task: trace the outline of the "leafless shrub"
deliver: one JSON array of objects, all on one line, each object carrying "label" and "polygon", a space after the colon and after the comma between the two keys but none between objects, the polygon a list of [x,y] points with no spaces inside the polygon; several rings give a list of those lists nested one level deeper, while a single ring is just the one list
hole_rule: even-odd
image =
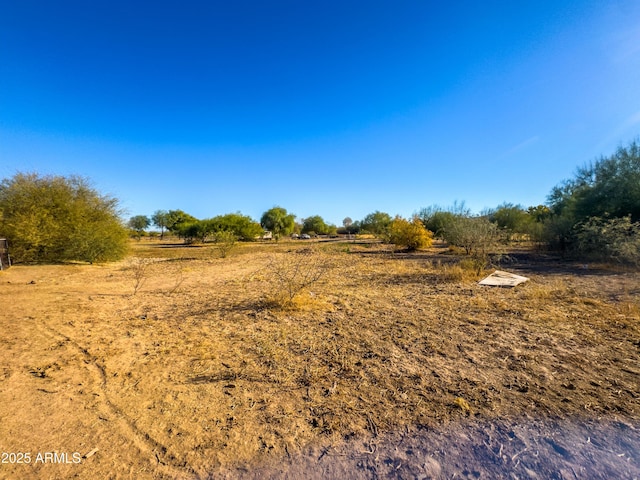
[{"label": "leafless shrub", "polygon": [[326,273],[330,267],[327,257],[312,249],[307,248],[299,251],[275,254],[270,258],[265,270],[271,283],[271,292],[268,299],[270,303],[282,307],[291,306],[298,295],[303,291],[320,280]]},{"label": "leafless shrub", "polygon": [[140,289],[146,281],[148,277],[148,268],[151,262],[149,259],[141,258],[135,258],[132,262],[130,267],[129,267],[132,274],[133,282],[133,295],[136,295]]},{"label": "leafless shrub", "polygon": [[226,258],[230,252],[236,245],[238,238],[235,233],[228,231],[215,232],[214,237],[215,247],[219,254],[221,258]]},{"label": "leafless shrub", "polygon": [[171,287],[167,292],[167,295],[172,295],[177,292],[180,287],[185,280],[184,269],[181,265],[177,264],[172,274],[173,274],[173,283]]}]

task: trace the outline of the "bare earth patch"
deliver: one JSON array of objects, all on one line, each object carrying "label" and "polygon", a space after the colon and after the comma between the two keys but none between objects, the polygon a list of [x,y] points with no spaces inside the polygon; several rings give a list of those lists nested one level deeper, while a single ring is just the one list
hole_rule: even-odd
[{"label": "bare earth patch", "polygon": [[[640,478],[640,281],[636,272],[577,265],[521,251],[499,268],[530,277],[531,281],[510,290],[478,286],[474,276],[456,266],[457,259],[438,250],[397,255],[377,245],[322,244],[317,254],[331,268],[287,306],[277,307],[267,301],[274,296],[273,256],[295,256],[310,244],[242,245],[227,258],[217,258],[206,248],[140,243],[134,255],[146,261],[142,275],[134,259],[106,266],[72,265],[16,266],[0,274],[0,451],[30,453],[30,463],[0,462],[0,478],[578,478]],[[38,453],[57,452],[57,462],[35,462]]]}]

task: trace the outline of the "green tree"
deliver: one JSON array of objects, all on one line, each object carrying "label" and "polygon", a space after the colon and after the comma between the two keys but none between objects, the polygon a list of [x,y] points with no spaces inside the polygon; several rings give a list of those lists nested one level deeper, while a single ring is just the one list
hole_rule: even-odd
[{"label": "green tree", "polygon": [[319,215],[315,215],[307,218],[303,222],[302,229],[302,233],[314,233],[320,235],[325,235],[330,234],[332,229],[331,226],[327,225],[323,218]]},{"label": "green tree", "polygon": [[495,223],[504,232],[507,241],[510,241],[515,234],[526,234],[530,232],[530,225],[533,219],[529,213],[521,206],[508,203],[504,203],[489,214],[489,220]]},{"label": "green tree", "polygon": [[150,219],[146,216],[142,215],[138,215],[130,218],[127,225],[134,232],[137,239],[139,240],[143,235],[145,230],[149,227],[151,223]]},{"label": "green tree", "polygon": [[272,232],[274,238],[277,242],[281,236],[290,234],[293,232],[295,225],[295,215],[288,213],[286,209],[276,206],[267,211],[262,215],[260,223],[263,228]]},{"label": "green tree", "polygon": [[594,163],[588,164],[578,169],[573,179],[563,181],[557,186],[553,188],[547,199],[551,214],[544,222],[544,236],[550,246],[580,254],[590,254],[591,248],[586,248],[589,243],[581,240],[581,232],[586,229],[583,236],[591,236],[600,227],[607,229],[607,220],[628,218],[631,225],[640,221],[640,146],[637,141],[633,141],[626,147],[619,147],[614,154],[608,157],[602,157]]},{"label": "green tree", "polygon": [[377,211],[369,214],[360,222],[360,228],[364,231],[371,233],[380,238],[385,238],[388,234],[388,229],[392,221],[391,217],[388,213]]},{"label": "green tree", "polygon": [[210,221],[206,220],[197,220],[191,221],[182,222],[173,227],[173,232],[181,238],[188,244],[195,243],[204,243],[209,235],[213,234],[213,229]]},{"label": "green tree", "polygon": [[576,223],[585,221],[590,217],[610,217],[619,218],[630,216],[631,223],[640,221],[640,144],[635,141],[626,147],[619,147],[615,153],[608,157],[602,157],[594,163],[590,164],[578,169],[574,179],[564,181],[553,189],[547,199],[554,215],[564,214],[574,218]]},{"label": "green tree", "polygon": [[181,226],[187,224],[194,223],[198,221],[198,219],[188,214],[183,211],[178,209],[179,210],[168,210],[166,218],[166,228],[173,233],[177,233],[181,228]]},{"label": "green tree", "polygon": [[349,217],[347,217],[343,219],[343,229],[338,229],[338,233],[347,233],[348,236],[351,237],[352,229],[353,224],[354,224],[353,220]]},{"label": "green tree", "polygon": [[251,217],[243,215],[239,213],[231,213],[215,217],[209,220],[212,232],[221,232],[225,231],[233,233],[237,239],[248,241],[252,241],[263,233],[261,225],[254,221]]},{"label": "green tree", "polygon": [[428,230],[432,231],[437,238],[444,238],[444,233],[450,223],[454,221],[457,216],[451,212],[442,210],[437,207],[428,207],[420,210],[419,214],[418,214],[422,222]]},{"label": "green tree", "polygon": [[154,212],[151,218],[152,223],[156,226],[161,229],[161,233],[160,237],[161,241],[164,237],[164,233],[168,226],[169,222],[169,216],[167,211],[163,210],[158,210]]},{"label": "green tree", "polygon": [[3,180],[0,184],[0,235],[8,238],[12,246],[12,256],[16,262],[86,261],[90,263],[117,260],[126,254],[128,243],[127,230],[120,219],[121,212],[117,199],[101,194],[91,187],[87,179],[76,176],[42,176],[35,173],[19,173],[11,178]]}]

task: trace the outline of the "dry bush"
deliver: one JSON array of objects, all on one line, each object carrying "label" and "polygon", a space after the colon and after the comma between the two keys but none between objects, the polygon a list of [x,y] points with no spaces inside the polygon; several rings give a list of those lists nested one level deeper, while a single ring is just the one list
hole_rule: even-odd
[{"label": "dry bush", "polygon": [[140,289],[146,281],[148,277],[148,268],[152,261],[146,258],[141,258],[136,257],[132,261],[129,267],[132,276],[133,282],[133,295],[136,295]]},{"label": "dry bush", "polygon": [[566,300],[572,293],[571,289],[569,288],[564,280],[558,279],[552,281],[548,281],[543,284],[532,282],[525,291],[524,298],[533,302],[553,302],[557,300]]},{"label": "dry bush", "polygon": [[167,295],[172,295],[177,292],[183,283],[185,279],[185,268],[179,263],[175,265],[171,271],[171,275],[173,282],[171,286],[167,292],[166,291]]},{"label": "dry bush", "polygon": [[445,240],[450,244],[464,249],[468,255],[481,256],[487,256],[491,250],[497,246],[499,239],[499,234],[497,225],[484,218],[476,217],[458,217],[451,221],[444,231]]},{"label": "dry bush", "polygon": [[467,272],[471,272],[477,277],[482,276],[490,265],[489,258],[483,255],[474,255],[467,258],[462,259],[459,264],[462,269]]},{"label": "dry bush", "polygon": [[476,281],[485,274],[486,264],[483,258],[470,257],[464,258],[456,263],[442,265],[435,269],[439,280],[445,283],[454,283],[468,281]]},{"label": "dry bush", "polygon": [[271,255],[266,268],[266,274],[271,284],[271,289],[267,298],[267,303],[273,305],[281,307],[293,307],[297,297],[310,286],[321,280],[330,267],[329,258],[313,249],[305,249],[296,251]]},{"label": "dry bush", "polygon": [[219,254],[221,258],[226,258],[233,248],[236,246],[238,238],[235,233],[228,231],[215,232],[214,237],[215,247]]}]

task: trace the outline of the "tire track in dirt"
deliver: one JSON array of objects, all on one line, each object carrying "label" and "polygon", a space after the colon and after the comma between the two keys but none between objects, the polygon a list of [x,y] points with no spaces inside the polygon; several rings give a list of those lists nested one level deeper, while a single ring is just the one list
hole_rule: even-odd
[{"label": "tire track in dirt", "polygon": [[141,451],[156,459],[157,463],[156,468],[158,472],[176,479],[199,479],[200,477],[186,460],[181,461],[167,451],[167,447],[136,426],[135,422],[130,419],[121,409],[110,400],[107,391],[107,376],[104,367],[98,363],[97,358],[73,339],[51,327],[43,320],[38,320],[34,323],[40,331],[58,341],[62,340],[80,353],[89,372],[92,384],[97,384],[97,389],[106,415],[114,419],[117,426],[122,434],[127,438]]}]

